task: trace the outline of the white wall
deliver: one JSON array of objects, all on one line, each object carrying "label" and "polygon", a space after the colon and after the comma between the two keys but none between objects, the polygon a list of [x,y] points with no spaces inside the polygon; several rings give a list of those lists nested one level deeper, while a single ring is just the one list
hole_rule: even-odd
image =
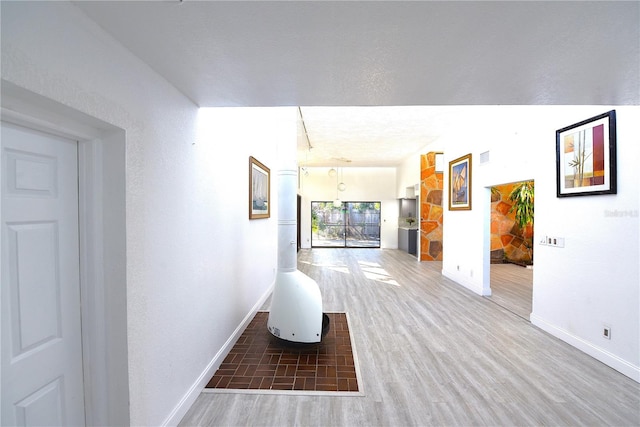
[{"label": "white wall", "polygon": [[[340,167],[340,178],[346,185],[346,190],[337,194],[342,201],[381,201],[381,248],[397,248],[398,204],[396,192],[396,168],[390,167]],[[328,175],[329,168],[311,167],[306,168],[310,174],[301,176],[299,192],[302,197],[301,222],[301,242],[303,248],[309,248],[311,244],[311,201],[333,201],[336,197],[336,178]]]},{"label": "white wall", "polygon": [[132,425],[158,425],[177,422],[196,396],[209,371],[215,367],[215,358],[243,321],[269,292],[276,264],[277,194],[273,193],[272,218],[248,221],[248,156],[253,155],[276,172],[276,141],[283,138],[295,138],[295,110],[251,111],[241,109],[200,112],[196,106],[99,28],[70,3],[50,2],[2,2],[2,79],[125,130],[126,139],[126,242],[127,320],[130,403],[130,421]]},{"label": "white wall", "polygon": [[[409,157],[402,162],[396,169],[397,179],[396,192],[397,198],[407,198],[407,187],[415,187],[415,185],[419,185],[421,181],[421,173],[420,154],[426,154],[426,151],[420,153]],[[419,196],[419,192],[415,192],[410,198]]]},{"label": "white wall", "polygon": [[[489,294],[489,186],[529,179],[535,179],[535,236],[552,235],[565,238],[566,246],[561,249],[535,244],[533,323],[639,381],[640,351],[639,286],[638,197],[636,167],[638,161],[640,130],[638,107],[617,107],[618,121],[618,195],[581,197],[556,199],[555,162],[555,130],[607,111],[615,107],[593,106],[588,107],[482,107],[495,109],[495,122],[474,122],[473,116],[461,117],[469,131],[446,137],[445,162],[469,153],[473,154],[471,211],[450,211],[445,207],[443,274],[479,294]],[[611,341],[601,338],[603,323],[612,327]],[[481,166],[479,154],[489,150],[490,162]],[[624,216],[610,216],[607,211],[625,212]],[[444,205],[448,207],[448,196],[445,191]],[[448,169],[445,173],[445,183],[448,179]]]},{"label": "white wall", "polygon": [[[444,172],[445,188],[443,202],[444,211],[443,228],[443,274],[475,292],[481,295],[489,295],[489,224],[486,220],[489,215],[490,204],[489,187],[496,184],[519,181],[533,178],[538,167],[538,148],[543,140],[538,134],[538,118],[527,121],[531,114],[541,111],[539,107],[481,107],[483,111],[482,119],[475,112],[479,106],[459,110],[461,127],[458,133],[447,135],[439,141],[444,147],[445,174]],[[471,194],[472,209],[468,211],[450,211],[448,207],[449,199],[448,194],[449,162],[469,153],[472,155]],[[490,160],[487,164],[480,164],[480,154],[488,151]],[[491,121],[486,120],[485,112],[495,119]]]},{"label": "white wall", "polygon": [[[535,251],[533,323],[640,382],[640,285],[639,262],[640,256],[638,235],[639,225],[638,171],[640,130],[640,107],[615,107],[617,118],[617,163],[618,193],[614,195],[562,198],[555,198],[555,150],[549,146],[541,147],[540,168],[536,175],[536,209],[535,236],[549,235],[566,239],[564,248],[536,245]],[[570,111],[551,118],[544,125],[550,135],[555,130],[612,109],[608,107],[593,107],[587,115],[582,111]],[[611,327],[611,340],[606,340],[602,335],[603,325]]]}]

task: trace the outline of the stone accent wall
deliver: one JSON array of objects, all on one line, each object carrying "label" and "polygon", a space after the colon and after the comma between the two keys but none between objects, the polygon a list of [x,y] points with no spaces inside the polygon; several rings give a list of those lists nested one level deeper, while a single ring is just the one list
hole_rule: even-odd
[{"label": "stone accent wall", "polygon": [[491,263],[502,263],[506,261],[514,262],[520,264],[531,264],[533,255],[533,238],[532,229],[529,225],[524,233],[515,223],[515,212],[509,212],[513,204],[509,199],[509,195],[513,189],[518,183],[512,183],[493,187],[491,195]]},{"label": "stone accent wall", "polygon": [[443,239],[443,209],[442,205],[443,193],[443,173],[435,173],[435,152],[430,152],[421,156],[420,217],[420,261],[442,261]]}]

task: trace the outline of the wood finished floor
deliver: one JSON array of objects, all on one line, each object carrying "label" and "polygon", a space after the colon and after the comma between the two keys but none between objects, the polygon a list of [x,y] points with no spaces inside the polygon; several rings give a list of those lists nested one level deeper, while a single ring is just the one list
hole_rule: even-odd
[{"label": "wood finished floor", "polygon": [[485,426],[558,426],[640,426],[640,385],[632,380],[578,350],[540,330],[525,320],[488,299],[476,295],[440,275],[441,263],[416,262],[416,258],[402,251],[385,249],[315,249],[300,251],[298,268],[317,281],[322,292],[325,311],[349,312],[350,326],[358,353],[362,397],[340,397],[202,393],[183,419],[181,425],[220,426]]},{"label": "wood finished floor", "polygon": [[492,294],[489,299],[499,305],[524,319],[529,320],[532,308],[533,269],[526,268],[512,264],[490,264],[490,279]]}]

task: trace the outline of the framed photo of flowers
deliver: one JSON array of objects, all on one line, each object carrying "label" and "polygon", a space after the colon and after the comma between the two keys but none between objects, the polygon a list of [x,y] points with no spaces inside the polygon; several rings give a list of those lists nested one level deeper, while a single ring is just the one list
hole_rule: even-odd
[{"label": "framed photo of flowers", "polygon": [[557,197],[563,197],[593,195],[616,194],[617,190],[616,149],[616,122],[615,109],[556,131],[556,159]]},{"label": "framed photo of flowers", "polygon": [[449,162],[449,210],[471,210],[472,159],[472,155],[468,154]]},{"label": "framed photo of flowers", "polygon": [[253,157],[249,157],[249,219],[270,218],[270,169]]}]

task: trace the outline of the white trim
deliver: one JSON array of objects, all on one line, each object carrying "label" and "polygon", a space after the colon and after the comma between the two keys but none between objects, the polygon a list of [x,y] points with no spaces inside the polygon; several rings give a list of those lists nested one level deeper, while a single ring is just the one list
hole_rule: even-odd
[{"label": "white trim", "polygon": [[491,288],[484,288],[482,284],[479,284],[473,281],[469,280],[465,277],[442,268],[442,275],[469,290],[481,296],[491,296]]},{"label": "white trim", "polygon": [[84,364],[86,420],[87,425],[94,425],[106,417],[107,393],[105,389],[108,379],[106,353],[103,349],[107,342],[106,333],[107,328],[105,311],[103,249],[103,207],[101,202],[103,193],[101,176],[102,171],[101,164],[102,155],[100,140],[94,140],[84,143],[79,143],[78,151],[79,179],[80,260],[80,273],[81,277],[83,358]]},{"label": "white trim", "polygon": [[354,358],[354,365],[356,373],[356,376],[359,393],[364,396],[365,394],[364,385],[361,373],[359,360],[354,337],[352,323],[348,312],[344,312],[347,319],[347,323],[349,331],[350,340],[353,358]]},{"label": "white trim", "polygon": [[69,129],[69,127],[43,119],[34,117],[29,114],[24,113],[7,108],[3,106],[1,109],[2,120],[13,124],[44,132],[50,134],[73,140],[90,140],[98,136],[97,132],[86,129]]},{"label": "white trim", "polygon": [[198,378],[188,390],[161,425],[166,426],[177,426],[201,393],[205,388],[207,383],[215,373],[249,324],[259,310],[267,300],[273,291],[273,283],[258,301],[252,308],[225,343],[205,368]]},{"label": "white trim", "polygon": [[367,396],[361,391],[315,391],[293,390],[250,389],[233,389],[211,388],[205,388],[201,393],[212,394],[251,394],[278,395],[301,396],[315,396],[338,397],[362,397]]},{"label": "white trim", "polygon": [[100,384],[105,384],[106,371],[102,369],[96,369],[91,366],[105,366],[104,355],[99,353],[97,345],[104,342],[105,321],[104,305],[96,302],[103,302],[101,295],[104,285],[102,270],[102,246],[97,243],[102,241],[102,234],[98,224],[102,223],[102,212],[97,203],[102,193],[102,189],[99,182],[93,181],[95,169],[94,161],[96,154],[91,148],[99,147],[99,144],[92,144],[88,147],[83,143],[78,143],[79,226],[80,232],[80,280],[83,356],[85,389],[86,425],[95,424],[104,408],[99,391]]},{"label": "white trim", "polygon": [[640,367],[633,364],[609,352],[602,348],[597,346],[592,343],[581,338],[555,325],[531,312],[530,319],[531,323],[543,330],[580,350],[632,379],[637,382],[640,382]]}]

